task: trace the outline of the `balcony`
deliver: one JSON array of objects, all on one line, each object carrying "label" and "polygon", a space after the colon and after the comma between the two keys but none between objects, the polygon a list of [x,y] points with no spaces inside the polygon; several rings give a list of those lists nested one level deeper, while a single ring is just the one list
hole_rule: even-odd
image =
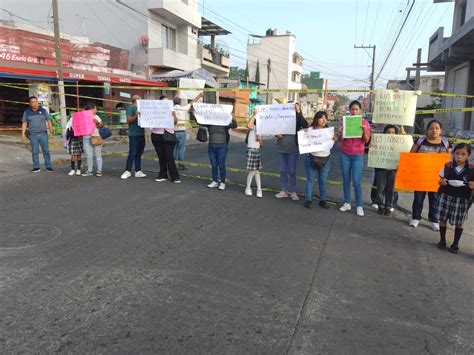
[{"label": "balcony", "polygon": [[195,6],[188,5],[182,1],[170,0],[148,0],[148,10],[166,19],[172,23],[178,25],[189,25],[197,28],[201,28],[201,16],[197,10]]},{"label": "balcony", "polygon": [[183,54],[176,51],[164,48],[150,48],[148,55],[148,64],[151,66],[161,67],[173,69],[186,70],[193,70],[201,66],[200,58],[195,57]]},{"label": "balcony", "polygon": [[218,49],[213,50],[209,48],[205,48],[205,47],[201,45],[202,54],[201,61],[202,67],[215,74],[218,76],[228,76],[230,69],[230,60],[228,54],[223,53]]}]

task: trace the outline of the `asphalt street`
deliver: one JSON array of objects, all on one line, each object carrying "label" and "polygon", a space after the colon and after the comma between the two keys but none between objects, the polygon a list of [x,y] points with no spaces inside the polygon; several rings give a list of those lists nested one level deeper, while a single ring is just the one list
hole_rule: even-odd
[{"label": "asphalt street", "polygon": [[[455,255],[436,249],[438,234],[423,226],[416,229],[408,227],[405,213],[398,211],[391,217],[381,217],[367,205],[365,218],[357,217],[354,210],[343,214],[333,204],[329,210],[303,208],[303,201],[276,200],[270,190],[261,198],[243,196],[244,173],[229,172],[230,183],[225,191],[207,189],[209,167],[190,167],[182,177],[182,184],[153,181],[158,167],[153,150],[147,150],[143,165],[148,178],[119,180],[126,159],[118,155],[123,147],[109,147],[117,154],[104,157],[104,177],[69,177],[67,164],[56,164],[54,173],[31,174],[28,159],[13,147],[0,145],[1,155],[13,157],[0,165],[0,299],[0,353],[171,353],[366,354],[385,353],[408,354],[468,354],[474,352],[474,238],[468,234],[461,240],[460,253]],[[243,141],[233,136],[227,166],[245,169],[245,149]],[[278,161],[273,142],[267,141],[263,151],[264,171],[278,172]],[[189,146],[186,161],[208,163],[206,144]],[[342,187],[335,184],[329,187],[329,198],[341,202]],[[333,155],[330,179],[340,180],[337,153]],[[262,180],[265,188],[278,189],[278,178],[265,176]],[[373,173],[367,168],[363,180],[370,184]],[[303,162],[300,158],[298,175],[305,176]],[[304,191],[304,181],[298,181],[298,192]],[[365,202],[370,203],[366,189]]]}]

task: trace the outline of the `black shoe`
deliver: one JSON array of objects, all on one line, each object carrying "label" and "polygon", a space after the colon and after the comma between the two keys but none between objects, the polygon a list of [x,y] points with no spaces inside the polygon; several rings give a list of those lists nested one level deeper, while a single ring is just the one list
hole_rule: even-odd
[{"label": "black shoe", "polygon": [[179,164],[178,169],[179,167],[179,170],[185,171],[183,170],[188,170],[188,168],[183,164]]},{"label": "black shoe", "polygon": [[380,215],[384,215],[384,209],[379,207],[378,210],[378,214]]},{"label": "black shoe", "polygon": [[304,205],[305,208],[311,209],[312,207],[312,201],[306,201]]},{"label": "black shoe", "polygon": [[53,172],[54,171],[52,167],[49,167],[45,169],[49,172]]},{"label": "black shoe", "polygon": [[40,168],[33,168],[31,171],[31,172],[36,173],[41,171]]},{"label": "black shoe", "polygon": [[457,254],[459,249],[457,246],[451,245],[448,250],[450,252],[454,254]]},{"label": "black shoe", "polygon": [[442,250],[446,250],[447,248],[446,243],[438,242],[437,247],[438,245],[438,249]]},{"label": "black shoe", "polygon": [[385,209],[384,211],[384,215],[387,216],[391,216],[391,212],[390,209]]},{"label": "black shoe", "polygon": [[319,200],[319,205],[320,207],[325,209],[329,209],[329,207],[326,201],[325,200],[321,200],[320,202]]}]

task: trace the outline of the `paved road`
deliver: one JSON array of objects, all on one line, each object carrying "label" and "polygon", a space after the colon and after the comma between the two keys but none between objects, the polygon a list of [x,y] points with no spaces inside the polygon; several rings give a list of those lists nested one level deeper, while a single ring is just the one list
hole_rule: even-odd
[{"label": "paved road", "polygon": [[[184,177],[181,185],[154,182],[151,178],[119,180],[124,158],[110,156],[105,159],[105,175],[101,178],[67,177],[68,166],[57,166],[56,173],[18,173],[0,178],[0,298],[0,348],[3,353],[95,352],[106,353],[413,353],[473,353],[474,307],[474,243],[471,236],[462,241],[461,254],[453,255],[435,248],[436,234],[427,228],[409,229],[401,211],[391,218],[381,217],[367,207],[364,219],[352,213],[339,213],[334,205],[330,210],[302,208],[302,202],[276,201],[268,191],[262,199],[244,196],[242,187],[230,184],[226,191],[208,190],[205,179]],[[245,149],[242,143],[233,143],[228,162],[229,166],[245,167]],[[268,171],[277,171],[273,144],[266,144],[263,164]],[[204,144],[188,149],[188,160],[207,162]],[[188,175],[209,177],[209,168],[191,168]],[[340,201],[341,187],[332,185],[329,196]],[[146,160],[143,167],[150,172],[157,169],[157,161]],[[243,184],[245,175],[230,172],[230,180]],[[278,188],[278,179],[265,177],[264,186]],[[338,178],[336,162],[331,178]],[[303,191],[303,183],[299,181],[298,190]],[[11,149],[2,145],[2,153]]]}]

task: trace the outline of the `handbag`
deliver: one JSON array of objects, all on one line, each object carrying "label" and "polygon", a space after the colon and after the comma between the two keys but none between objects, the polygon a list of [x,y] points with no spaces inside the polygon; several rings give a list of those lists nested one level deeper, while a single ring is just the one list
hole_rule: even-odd
[{"label": "handbag", "polygon": [[169,133],[169,132],[165,130],[163,138],[164,143],[169,144],[173,144],[177,142],[177,138],[175,134],[173,133]]},{"label": "handbag", "polygon": [[207,129],[203,127],[199,127],[196,138],[199,142],[207,142],[208,140],[208,138]]},{"label": "handbag", "polygon": [[99,134],[102,139],[106,139],[113,135],[110,129],[106,127],[103,127],[99,129]]},{"label": "handbag", "polygon": [[330,157],[330,155],[325,157],[314,156],[313,154],[308,154],[310,159],[311,164],[313,167],[318,169],[324,166],[329,159]]},{"label": "handbag", "polygon": [[91,140],[92,145],[101,145],[103,144],[103,140],[101,136],[93,136],[92,135]]}]

